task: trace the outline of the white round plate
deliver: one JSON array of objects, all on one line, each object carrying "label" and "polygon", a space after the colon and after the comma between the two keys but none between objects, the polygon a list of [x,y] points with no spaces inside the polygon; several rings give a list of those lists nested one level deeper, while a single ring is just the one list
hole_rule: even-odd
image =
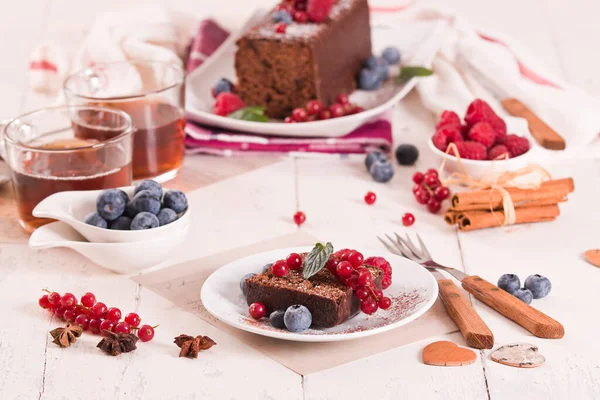
[{"label": "white round plate", "polygon": [[[361,313],[337,326],[324,329],[309,329],[299,334],[272,327],[267,317],[257,321],[249,316],[247,303],[240,289],[240,279],[249,272],[260,273],[266,264],[282,258],[293,252],[301,253],[310,251],[311,247],[296,247],[269,251],[244,258],[225,265],[209,276],[201,289],[201,300],[207,311],[224,323],[243,330],[265,336],[292,341],[315,342],[341,341],[364,337],[387,331],[409,323],[425,313],[434,303],[438,294],[437,282],[426,269],[407,259],[387,253],[383,254],[390,263],[393,271],[393,284],[383,292],[392,299],[392,306],[387,310],[379,310],[371,316]],[[369,251],[360,251],[366,256],[383,255],[381,250]]]}]

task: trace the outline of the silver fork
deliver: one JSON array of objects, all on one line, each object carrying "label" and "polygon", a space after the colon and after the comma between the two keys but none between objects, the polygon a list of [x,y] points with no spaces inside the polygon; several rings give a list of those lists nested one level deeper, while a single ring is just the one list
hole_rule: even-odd
[{"label": "silver fork", "polygon": [[422,239],[417,233],[419,248],[414,244],[408,235],[404,239],[395,233],[395,239],[386,234],[386,236],[392,244],[392,247],[384,239],[379,238],[391,252],[400,252],[403,256],[420,264],[429,270],[444,271],[449,273],[462,283],[462,287],[476,298],[503,315],[526,329],[536,336],[543,338],[552,338],[556,339],[564,337],[564,327],[557,321],[506,292],[489,282],[476,275],[470,276],[456,269],[441,265],[433,260]]}]

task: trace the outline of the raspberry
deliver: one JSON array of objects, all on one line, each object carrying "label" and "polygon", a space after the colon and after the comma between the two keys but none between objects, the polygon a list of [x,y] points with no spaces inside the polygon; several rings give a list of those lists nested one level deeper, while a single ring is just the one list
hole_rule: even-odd
[{"label": "raspberry", "polygon": [[439,127],[436,132],[436,133],[440,133],[446,136],[448,142],[452,142],[463,141],[463,137],[460,130],[460,127],[453,126],[449,125],[446,125]]},{"label": "raspberry", "polygon": [[496,136],[506,136],[507,132],[507,126],[505,121],[501,118],[497,116],[490,121],[489,122],[494,129],[496,133]]},{"label": "raspberry", "polygon": [[470,130],[468,135],[469,139],[482,144],[487,148],[493,145],[496,138],[496,133],[491,124],[487,122],[483,121],[477,123],[472,126]]},{"label": "raspberry", "polygon": [[[485,146],[480,143],[472,141],[456,142],[455,144],[456,146],[461,158],[467,159],[478,160],[485,160],[487,157],[487,150]],[[455,155],[453,149],[448,153],[451,155]]]},{"label": "raspberry", "polygon": [[527,138],[521,137],[514,134],[510,134],[505,138],[503,139],[503,143],[507,149],[511,157],[516,157],[528,152],[530,148],[530,144]]},{"label": "raspberry", "polygon": [[487,160],[505,159],[507,155],[508,156],[510,157],[508,150],[505,145],[496,145],[489,150]]},{"label": "raspberry", "polygon": [[470,128],[471,127],[467,124],[462,124],[460,130],[461,128],[461,133],[463,137],[463,139],[468,140],[468,135]]},{"label": "raspberry", "polygon": [[472,126],[478,122],[485,121],[490,121],[496,115],[491,107],[484,101],[480,99],[475,99],[468,107],[464,119],[468,125]]},{"label": "raspberry", "polygon": [[443,126],[449,125],[460,129],[461,125],[460,117],[454,112],[453,111],[445,110],[441,115],[440,120],[436,126],[436,130]]},{"label": "raspberry", "polygon": [[325,21],[329,15],[334,2],[334,0],[308,0],[306,8],[307,15],[312,22],[317,22],[317,23]]},{"label": "raspberry", "polygon": [[384,274],[390,276],[392,275],[392,271],[391,267],[389,263],[385,258],[381,257],[369,257],[365,259],[364,258],[363,265],[367,265],[379,268],[383,270]]},{"label": "raspberry", "polygon": [[236,94],[229,92],[222,92],[217,95],[215,104],[213,109],[215,114],[225,116],[244,107],[245,105],[243,101]]},{"label": "raspberry", "polygon": [[433,136],[432,140],[435,147],[444,152],[445,152],[449,142],[449,141],[448,137],[443,133],[439,132]]}]

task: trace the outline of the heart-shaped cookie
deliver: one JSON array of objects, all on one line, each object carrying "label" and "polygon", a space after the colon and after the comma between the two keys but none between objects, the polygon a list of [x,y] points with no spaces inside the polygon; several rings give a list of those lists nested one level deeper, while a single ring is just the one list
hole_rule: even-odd
[{"label": "heart-shaped cookie", "polygon": [[469,349],[460,347],[454,343],[449,341],[439,341],[430,344],[425,347],[423,351],[423,362],[428,365],[445,366],[460,366],[469,365],[475,362],[477,357],[475,352]]},{"label": "heart-shaped cookie", "polygon": [[533,368],[541,366],[545,361],[545,357],[539,353],[537,346],[527,343],[513,343],[515,344],[510,344],[499,347],[498,349],[491,353],[490,358],[494,361],[505,365],[522,368]]}]

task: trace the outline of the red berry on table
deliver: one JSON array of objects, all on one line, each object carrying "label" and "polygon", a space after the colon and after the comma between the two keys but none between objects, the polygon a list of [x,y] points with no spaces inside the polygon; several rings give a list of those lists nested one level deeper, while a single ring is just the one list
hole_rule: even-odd
[{"label": "red berry on table", "polygon": [[131,333],[131,325],[126,322],[120,322],[113,328],[114,333],[122,333],[127,334]]},{"label": "red berry on table", "polygon": [[330,257],[326,264],[327,269],[334,275],[337,275],[337,271],[336,268],[340,261],[337,257]]},{"label": "red berry on table", "polygon": [[140,316],[136,313],[132,313],[129,313],[125,316],[124,321],[128,323],[131,327],[138,327],[141,321],[141,320]]},{"label": "red berry on table", "polygon": [[434,198],[440,202],[448,198],[450,194],[450,190],[446,187],[442,186],[438,186],[434,191]]},{"label": "red berry on table", "polygon": [[307,13],[310,20],[317,23],[325,21],[328,17],[334,2],[334,0],[308,0],[306,8]]},{"label": "red berry on table", "polygon": [[213,109],[214,113],[221,116],[226,116],[246,106],[239,96],[234,93],[228,92],[222,92],[217,95],[215,103]]},{"label": "red berry on table", "polygon": [[329,108],[330,113],[331,111],[332,118],[336,118],[341,117],[343,116],[345,111],[343,105],[338,103],[333,103]]},{"label": "red berry on table", "polygon": [[88,316],[84,314],[81,314],[77,316],[74,321],[75,325],[76,325],[80,326],[83,330],[87,330],[89,328],[89,324],[90,320]]},{"label": "red berry on table", "polygon": [[297,108],[292,111],[292,119],[293,119],[298,122],[302,122],[306,121],[308,114],[306,110],[302,108]]},{"label": "red berry on table", "polygon": [[284,34],[286,31],[287,26],[284,22],[280,22],[275,25],[275,32],[282,34]]},{"label": "red berry on table", "polygon": [[101,333],[105,336],[109,336],[109,334],[103,331],[107,331],[112,332],[115,325],[115,322],[114,322],[110,320],[106,319],[107,320],[103,320],[100,325],[100,329]]},{"label": "red berry on table", "polygon": [[63,315],[63,319],[68,322],[74,322],[75,318],[76,318],[76,314],[75,310],[71,308],[67,308],[64,312]]},{"label": "red berry on table", "polygon": [[377,303],[378,307],[385,310],[386,309],[388,309],[391,305],[391,299],[387,297],[382,297]]},{"label": "red berry on table", "polygon": [[340,93],[336,98],[337,103],[344,105],[348,104],[349,103],[349,99],[347,94],[345,93]]},{"label": "red berry on table", "polygon": [[53,293],[48,294],[48,300],[51,305],[56,306],[60,306],[61,295],[60,294],[56,292],[51,292]]},{"label": "red berry on table", "polygon": [[402,224],[407,227],[413,225],[415,221],[415,218],[413,214],[411,213],[405,213],[402,218]]},{"label": "red berry on table", "polygon": [[422,183],[424,178],[424,174],[420,172],[415,172],[412,177],[412,181],[416,184],[420,184]]},{"label": "red berry on table", "polygon": [[112,321],[116,323],[117,322],[121,319],[121,310],[115,307],[112,307],[107,310],[106,315],[106,319]]},{"label": "red berry on table", "polygon": [[104,320],[94,318],[90,320],[89,321],[89,330],[94,333],[100,333],[100,326],[103,321]]},{"label": "red berry on table", "polygon": [[92,316],[95,318],[105,318],[106,313],[108,309],[106,305],[105,304],[101,302],[97,302],[91,309]]},{"label": "red berry on table", "polygon": [[271,267],[273,275],[277,277],[282,277],[287,275],[289,271],[289,267],[288,266],[284,260],[278,260]]},{"label": "red berry on table", "polygon": [[343,279],[346,278],[350,278],[352,275],[353,268],[351,263],[347,261],[342,261],[337,265],[336,270],[338,276]]},{"label": "red berry on table", "polygon": [[330,110],[326,109],[319,112],[319,120],[325,120],[330,119],[332,118],[332,114]]},{"label": "red berry on table", "polygon": [[369,296],[369,291],[364,287],[360,287],[362,288],[358,288],[355,292],[356,297],[361,301],[367,299]]},{"label": "red berry on table", "polygon": [[292,270],[297,270],[301,268],[302,266],[302,259],[299,254],[295,253],[292,253],[287,256],[286,261],[288,267]]},{"label": "red berry on table", "polygon": [[81,298],[80,301],[83,306],[88,307],[88,308],[93,306],[96,302],[96,298],[94,294],[90,292],[86,292]]},{"label": "red berry on table", "polygon": [[361,311],[368,315],[372,314],[376,312],[378,308],[377,302],[371,299],[367,299],[369,300],[364,300],[361,304]]},{"label": "red berry on table", "polygon": [[371,205],[375,203],[376,199],[376,194],[373,192],[367,192],[365,196],[364,195],[364,200],[366,204]]},{"label": "red berry on table", "polygon": [[361,266],[364,260],[364,258],[363,254],[355,250],[354,250],[349,253],[347,257],[347,261],[351,263],[354,268],[357,268]]},{"label": "red berry on table", "polygon": [[427,204],[431,198],[431,196],[427,190],[423,189],[415,193],[415,197],[418,203],[421,204]]},{"label": "red berry on table", "polygon": [[441,203],[438,201],[434,199],[430,199],[430,200],[427,204],[427,206],[428,210],[432,213],[436,213],[440,210],[441,206]]},{"label": "red berry on table", "polygon": [[137,335],[142,342],[147,342],[153,339],[155,332],[153,327],[149,325],[142,325],[138,330]]},{"label": "red berry on table", "polygon": [[50,303],[48,299],[48,295],[46,294],[39,298],[38,303],[42,308],[47,309],[52,308],[52,304]]},{"label": "red berry on table", "polygon": [[425,190],[425,189],[421,184],[415,183],[412,190],[412,193],[416,195],[419,191]]},{"label": "red berry on table", "polygon": [[60,300],[60,302],[61,306],[66,307],[71,307],[75,306],[78,302],[77,303],[77,298],[71,293],[65,293]]},{"label": "red berry on table", "polygon": [[357,279],[357,283],[362,286],[366,286],[371,284],[372,282],[372,277],[371,273],[368,269],[364,269],[360,271]]},{"label": "red berry on table", "polygon": [[431,168],[426,171],[426,174],[432,175],[438,178],[439,178],[439,175],[437,170],[433,168]]},{"label": "red berry on table", "polygon": [[266,312],[266,308],[263,304],[259,302],[255,302],[250,305],[249,309],[249,313],[251,317],[257,320],[263,318]]},{"label": "red berry on table", "polygon": [[381,286],[383,289],[387,289],[392,283],[392,281],[391,277],[386,275],[386,276],[383,277],[381,282]]},{"label": "red berry on table", "polygon": [[308,16],[306,12],[304,11],[298,10],[293,13],[293,18],[295,22],[300,23],[306,23],[308,20]]},{"label": "red berry on table", "polygon": [[316,115],[320,113],[324,108],[323,104],[320,101],[316,100],[309,100],[306,106],[306,109],[309,115]]},{"label": "red berry on table", "polygon": [[424,184],[431,188],[439,186],[440,182],[438,176],[430,173],[426,173],[424,177]]},{"label": "red berry on table", "polygon": [[300,211],[299,211],[295,213],[293,217],[294,221],[295,222],[297,226],[301,226],[306,221],[306,217],[304,213]]}]

